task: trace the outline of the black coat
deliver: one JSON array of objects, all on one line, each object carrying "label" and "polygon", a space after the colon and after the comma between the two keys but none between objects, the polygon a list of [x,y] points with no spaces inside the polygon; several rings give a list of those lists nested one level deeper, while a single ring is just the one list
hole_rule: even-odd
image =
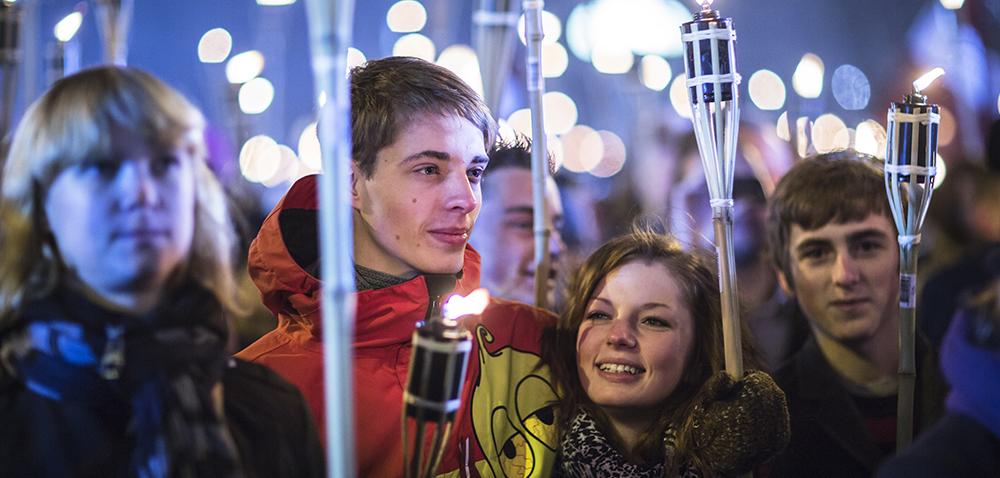
[{"label": "black coat", "polygon": [[[80,398],[52,399],[38,388],[29,388],[14,366],[0,366],[0,477],[123,477],[136,473],[130,466],[130,459],[138,441],[135,436],[149,437],[136,431],[131,403],[114,395],[97,394],[84,386],[91,382],[76,379],[93,372],[61,363],[58,367],[47,368],[46,380],[68,387]],[[218,357],[218,379],[222,386],[225,425],[233,442],[243,474],[248,478],[295,477],[324,477],[323,453],[312,418],[299,391],[266,367],[227,357],[220,348],[212,356]],[[74,322],[91,324],[117,320],[113,315],[78,295],[64,291],[30,305],[27,310],[46,317],[60,318],[73,317]],[[181,322],[202,323],[221,316],[178,313]],[[178,311],[199,309],[184,308],[186,298],[199,305],[201,296],[190,294],[175,302]],[[1,334],[7,341],[21,326],[17,324]],[[139,356],[143,348],[138,341],[132,349]],[[143,367],[142,362],[127,362],[134,369]],[[77,350],[65,345],[54,346],[63,350]],[[58,341],[60,336],[51,336],[49,341]],[[14,364],[12,354],[5,363]],[[160,408],[159,417],[167,417]],[[168,348],[166,354],[178,349]]]},{"label": "black coat", "polygon": [[[785,451],[772,462],[770,477],[867,477],[873,475],[884,456],[866,428],[863,418],[838,376],[823,355],[814,337],[810,337],[803,346],[775,375],[775,380],[786,393],[791,421],[791,439]],[[936,355],[928,352],[922,343],[917,346],[917,376],[915,409],[915,429],[930,423],[941,415],[945,386],[937,365]]]},{"label": "black coat", "polygon": [[1000,437],[993,435],[991,431],[971,418],[960,414],[948,414],[938,422],[900,455],[887,462],[879,471],[878,478],[944,478],[948,477],[965,478],[991,478],[1000,477]]}]

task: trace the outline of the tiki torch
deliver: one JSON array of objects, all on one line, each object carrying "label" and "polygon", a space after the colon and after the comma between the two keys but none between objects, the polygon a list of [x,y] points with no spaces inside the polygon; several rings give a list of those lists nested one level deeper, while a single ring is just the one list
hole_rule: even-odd
[{"label": "tiki torch", "polygon": [[548,247],[551,231],[546,212],[545,188],[548,171],[548,154],[544,118],[543,100],[545,88],[541,62],[541,47],[544,36],[541,17],[544,5],[543,0],[525,0],[523,4],[525,20],[525,34],[527,46],[526,65],[526,76],[532,127],[532,157],[533,227],[535,242],[534,259],[535,267],[534,286],[536,307],[544,309],[548,307],[548,279],[551,267]]},{"label": "tiki torch", "polygon": [[712,208],[722,306],[723,333],[726,371],[736,380],[743,376],[739,314],[737,304],[737,289],[733,243],[733,178],[739,119],[738,88],[740,77],[736,71],[734,43],[736,36],[731,19],[720,17],[718,12],[711,9],[712,0],[700,0],[702,10],[695,14],[693,21],[682,24],[681,30],[685,53],[686,84],[692,111],[692,122],[710,195],[710,204]]},{"label": "tiki torch", "polygon": [[884,170],[886,192],[897,230],[900,251],[899,330],[899,385],[897,409],[897,451],[911,444],[913,432],[913,405],[916,373],[915,366],[915,321],[917,261],[922,226],[932,195],[936,172],[938,125],[940,120],[939,106],[929,103],[921,92],[945,72],[942,68],[936,68],[913,82],[913,91],[900,102],[891,103],[887,116],[887,149]]},{"label": "tiki torch", "polygon": [[405,390],[402,422],[404,475],[408,478],[430,478],[434,475],[440,460],[456,414],[461,404],[461,397],[472,342],[470,333],[459,324],[459,319],[468,315],[479,315],[489,302],[489,293],[484,289],[477,289],[465,297],[455,294],[441,306],[441,295],[433,297],[425,319],[413,334],[411,358]]},{"label": "tiki torch", "polygon": [[484,100],[495,117],[499,115],[503,89],[511,66],[516,41],[514,33],[519,15],[515,8],[516,0],[480,0],[478,9],[473,15],[473,40],[479,63],[483,82]]},{"label": "tiki torch", "polygon": [[22,10],[20,2],[2,1],[0,5],[0,71],[2,71],[3,86],[0,107],[0,138],[7,136],[13,114],[16,91],[16,78],[17,66],[21,58],[20,43]]},{"label": "tiki torch", "polygon": [[104,46],[104,63],[123,66],[127,64],[127,41],[133,6],[133,0],[97,0],[96,15],[98,19],[98,23]]},{"label": "tiki torch", "polygon": [[326,460],[328,476],[350,477],[356,474],[354,443],[352,379],[353,375],[352,343],[354,328],[355,308],[353,254],[352,212],[349,195],[351,152],[349,81],[345,75],[347,51],[351,41],[354,0],[306,0],[308,27],[316,96],[325,90],[330,98],[325,106],[320,108],[319,137],[321,144],[323,174],[319,178],[319,226],[322,286],[321,299],[323,358],[323,371],[327,448]]}]

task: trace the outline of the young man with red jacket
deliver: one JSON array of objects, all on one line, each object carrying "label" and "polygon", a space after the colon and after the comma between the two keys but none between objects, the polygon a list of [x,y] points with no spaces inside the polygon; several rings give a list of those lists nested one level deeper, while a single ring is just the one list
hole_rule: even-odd
[{"label": "young man with red jacket", "polygon": [[[357,305],[353,346],[355,438],[359,476],[396,476],[402,474],[401,428],[402,396],[407,377],[413,329],[426,315],[431,295],[452,290],[464,295],[478,287],[480,270],[479,255],[466,244],[482,204],[480,180],[487,163],[487,151],[495,139],[496,125],[478,95],[450,71],[415,58],[393,57],[369,62],[351,72],[353,236]],[[483,314],[462,324],[474,335],[461,404],[437,473],[449,476],[549,476],[556,440],[551,402],[557,399],[546,368],[538,368],[539,336],[553,317],[531,306],[493,299]],[[266,304],[278,317],[278,327],[238,354],[241,358],[266,364],[302,390],[324,435],[319,259],[315,175],[298,180],[268,216],[250,248],[249,270]]]}]

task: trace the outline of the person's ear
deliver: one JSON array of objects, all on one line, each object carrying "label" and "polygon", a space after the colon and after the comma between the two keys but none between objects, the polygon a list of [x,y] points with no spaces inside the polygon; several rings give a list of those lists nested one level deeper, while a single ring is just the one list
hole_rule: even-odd
[{"label": "person's ear", "polygon": [[793,287],[792,286],[792,282],[780,268],[776,270],[776,275],[780,286],[787,297],[791,298],[795,296]]},{"label": "person's ear", "polygon": [[358,182],[362,176],[362,174],[356,162],[352,160],[351,163],[351,171],[350,182],[351,186],[350,190],[351,198],[351,204],[353,209],[360,209],[361,205],[360,200],[360,195],[358,186]]}]

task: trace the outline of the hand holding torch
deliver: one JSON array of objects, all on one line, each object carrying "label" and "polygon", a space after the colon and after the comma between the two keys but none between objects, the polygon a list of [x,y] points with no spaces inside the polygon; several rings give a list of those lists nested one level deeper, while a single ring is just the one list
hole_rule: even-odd
[{"label": "hand holding torch", "polygon": [[897,400],[897,450],[902,450],[912,442],[913,428],[913,405],[916,373],[915,366],[915,319],[917,259],[923,222],[932,196],[936,172],[938,127],[940,119],[939,106],[929,103],[921,91],[945,72],[937,67],[914,82],[912,93],[905,96],[903,102],[891,102],[887,117],[887,149],[884,170],[886,192],[897,230],[900,251],[899,330],[899,388]]},{"label": "hand holding torch", "polygon": [[711,9],[712,0],[701,0],[702,10],[695,15],[693,20],[681,26],[688,96],[692,109],[692,122],[710,194],[719,270],[726,371],[737,381],[743,376],[743,366],[732,228],[733,220],[733,201],[732,188],[739,119],[738,88],[740,77],[736,71],[735,43],[736,36],[731,19],[720,17],[718,12]]},{"label": "hand holding torch", "polygon": [[409,478],[429,478],[433,476],[440,460],[456,414],[461,404],[461,397],[472,342],[471,335],[457,320],[464,316],[480,314],[489,302],[489,293],[484,289],[478,289],[466,297],[455,294],[441,306],[440,296],[433,297],[424,322],[418,327],[413,336],[411,358],[404,395],[402,427],[404,475]]}]

